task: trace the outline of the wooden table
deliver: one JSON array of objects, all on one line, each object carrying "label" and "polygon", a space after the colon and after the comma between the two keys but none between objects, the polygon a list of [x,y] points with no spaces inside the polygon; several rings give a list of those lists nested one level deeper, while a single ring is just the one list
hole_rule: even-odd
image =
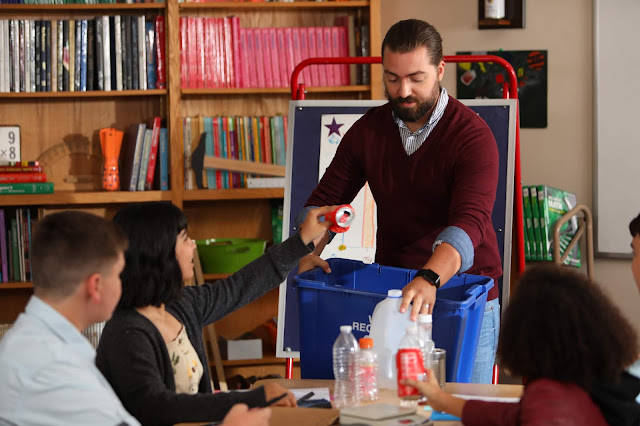
[{"label": "wooden table", "polygon": [[[523,385],[501,385],[458,383],[447,383],[445,388],[447,392],[455,394],[472,395],[482,397],[511,397],[518,398],[522,395],[523,389]],[[330,393],[333,394],[333,380],[297,379],[268,379],[258,381],[251,387],[254,388],[269,382],[276,381],[287,389],[306,388],[329,388]],[[396,392],[388,389],[381,389],[379,393],[379,398],[376,403],[381,402],[400,405],[400,401]],[[436,421],[435,424],[439,426],[447,426],[462,425],[457,421]]]}]

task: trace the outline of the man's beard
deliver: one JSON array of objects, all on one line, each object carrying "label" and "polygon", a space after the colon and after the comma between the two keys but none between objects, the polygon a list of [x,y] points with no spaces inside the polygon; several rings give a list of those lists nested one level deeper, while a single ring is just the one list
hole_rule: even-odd
[{"label": "man's beard", "polygon": [[[432,110],[437,101],[440,87],[436,86],[433,91],[431,97],[421,102],[415,97],[411,96],[404,98],[401,97],[391,98],[387,90],[385,88],[385,93],[386,97],[390,102],[393,111],[396,116],[404,122],[417,122]],[[409,103],[414,101],[416,104],[413,108],[407,108],[400,105],[403,103]]]}]

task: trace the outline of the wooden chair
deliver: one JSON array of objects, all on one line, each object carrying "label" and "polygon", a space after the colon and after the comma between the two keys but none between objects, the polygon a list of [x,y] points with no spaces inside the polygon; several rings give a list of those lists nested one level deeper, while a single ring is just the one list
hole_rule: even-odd
[{"label": "wooden chair", "polygon": [[[588,207],[584,205],[578,205],[565,214],[555,222],[553,229],[553,260],[557,265],[562,265],[570,252],[580,240],[581,238],[585,237],[586,249],[585,259],[587,266],[587,274],[590,279],[594,279],[594,259],[593,236],[593,222],[592,215]],[[578,219],[579,224],[578,229],[571,241],[564,251],[563,255],[560,254],[560,231],[561,227],[575,216],[582,214]]]},{"label": "wooden chair", "polygon": [[[208,351],[204,352],[207,357],[207,363],[210,370],[210,374],[213,383],[214,374],[218,378],[219,390],[224,391],[228,390],[226,379],[222,363],[222,359],[218,343],[217,334],[215,329],[215,325],[212,323],[204,327],[203,332],[203,337],[205,344],[205,350],[208,348],[213,356],[213,367],[208,357]],[[197,249],[194,249],[194,268],[196,285],[200,285],[204,284],[204,278],[202,268]],[[212,389],[214,387],[212,382]]]}]

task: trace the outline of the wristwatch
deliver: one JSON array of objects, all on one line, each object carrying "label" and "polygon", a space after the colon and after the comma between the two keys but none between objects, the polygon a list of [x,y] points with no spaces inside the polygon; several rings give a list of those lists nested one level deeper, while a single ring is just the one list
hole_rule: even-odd
[{"label": "wristwatch", "polygon": [[418,270],[415,276],[424,278],[425,280],[431,284],[437,288],[435,289],[439,289],[440,285],[440,277],[437,273],[430,269],[421,269],[419,270]]}]

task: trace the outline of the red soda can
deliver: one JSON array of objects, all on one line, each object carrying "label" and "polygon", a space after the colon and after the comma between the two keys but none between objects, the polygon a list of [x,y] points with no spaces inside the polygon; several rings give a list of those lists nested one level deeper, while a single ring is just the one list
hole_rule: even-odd
[{"label": "red soda can", "polygon": [[337,233],[341,233],[345,232],[349,229],[350,225],[355,217],[355,213],[353,208],[349,204],[345,204],[340,206],[336,209],[331,212],[324,215],[324,219],[332,223],[332,224],[329,228],[330,231]]}]

